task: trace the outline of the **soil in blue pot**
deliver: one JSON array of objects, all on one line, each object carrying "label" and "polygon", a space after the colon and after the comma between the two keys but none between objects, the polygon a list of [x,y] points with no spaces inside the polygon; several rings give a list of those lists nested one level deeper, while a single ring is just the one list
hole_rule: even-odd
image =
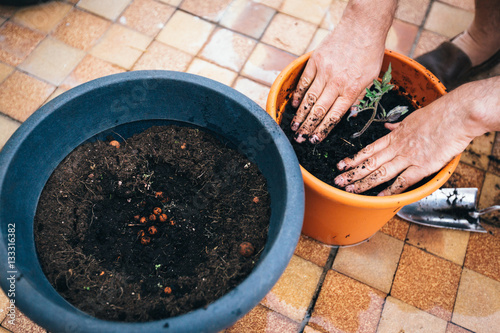
[{"label": "soil in blue pot", "polygon": [[83,144],[71,153],[52,174],[41,195],[35,219],[35,241],[42,268],[53,287],[74,306],[98,318],[117,321],[142,322],[175,316],[205,306],[219,298],[239,284],[252,271],[266,242],[270,216],[270,202],[265,179],[256,166],[242,155],[207,132],[198,129],[171,125],[151,128],[124,141],[118,136],[109,138],[107,142],[99,141]]}]

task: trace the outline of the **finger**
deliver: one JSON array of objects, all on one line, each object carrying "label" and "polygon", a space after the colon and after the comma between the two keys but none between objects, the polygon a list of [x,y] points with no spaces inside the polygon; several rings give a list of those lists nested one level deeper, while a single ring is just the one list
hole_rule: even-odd
[{"label": "finger", "polygon": [[401,123],[402,122],[393,123],[389,123],[387,122],[383,125],[385,125],[385,129],[386,128],[391,131],[392,131],[397,128],[398,128]]},{"label": "finger", "polygon": [[327,114],[321,122],[319,126],[315,129],[310,138],[310,142],[314,144],[320,142],[326,138],[336,124],[340,121],[342,117],[346,112],[352,104],[352,100],[348,98],[343,96],[339,96],[335,101],[330,109]]},{"label": "finger", "polygon": [[395,181],[388,187],[378,194],[378,196],[387,196],[401,193],[407,189],[421,180],[428,175],[420,167],[412,166],[407,169],[397,177]]},{"label": "finger", "polygon": [[292,131],[297,131],[301,124],[306,118],[309,114],[324,90],[325,85],[322,79],[317,77],[309,88],[296,113],[292,121],[291,125]]},{"label": "finger", "polygon": [[326,87],[318,100],[305,120],[300,127],[297,132],[297,142],[302,142],[305,140],[304,136],[310,136],[315,130],[325,117],[327,115],[327,111],[334,102],[337,97],[335,90],[330,89]]},{"label": "finger", "polygon": [[348,170],[352,168],[357,166],[375,154],[384,149],[390,144],[389,135],[387,135],[368,145],[357,153],[352,157],[348,157],[338,162],[337,169],[340,171]]},{"label": "finger", "polygon": [[363,100],[367,92],[366,89],[370,89],[373,84],[374,83],[371,83],[367,85],[361,92],[354,103],[353,102],[353,106],[358,104],[359,102]]},{"label": "finger", "polygon": [[396,158],[391,161],[382,165],[377,169],[364,178],[353,183],[345,187],[345,191],[352,193],[361,193],[386,182],[396,177],[401,171],[406,169],[409,165],[406,159]]},{"label": "finger", "polygon": [[292,97],[292,105],[295,109],[300,105],[306,93],[313,81],[316,75],[317,69],[315,63],[309,60],[300,78]]}]

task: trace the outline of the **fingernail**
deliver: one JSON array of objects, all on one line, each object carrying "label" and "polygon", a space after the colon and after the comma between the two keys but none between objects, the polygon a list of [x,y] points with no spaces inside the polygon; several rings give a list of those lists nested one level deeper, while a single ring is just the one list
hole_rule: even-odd
[{"label": "fingernail", "polygon": [[334,179],[334,183],[338,186],[342,186],[342,185],[344,181],[342,176],[338,176]]},{"label": "fingernail", "polygon": [[297,108],[299,105],[299,101],[297,100],[293,100],[292,103],[292,107]]},{"label": "fingernail", "polygon": [[342,171],[343,170],[346,168],[346,163],[342,160],[339,162],[338,162],[337,166],[338,170]]},{"label": "fingernail", "polygon": [[296,142],[301,143],[305,141],[305,139],[302,134],[299,134],[295,139]]},{"label": "fingernail", "polygon": [[308,140],[313,144],[319,143],[319,137],[318,139],[317,135],[314,135]]},{"label": "fingernail", "polygon": [[292,131],[296,131],[299,127],[300,123],[296,122],[294,122],[291,127]]},{"label": "fingernail", "polygon": [[354,191],[354,186],[350,185],[346,187],[345,190],[346,192],[353,193]]},{"label": "fingernail", "polygon": [[376,195],[379,196],[382,197],[380,196],[385,196],[384,192],[380,192],[380,193]]}]

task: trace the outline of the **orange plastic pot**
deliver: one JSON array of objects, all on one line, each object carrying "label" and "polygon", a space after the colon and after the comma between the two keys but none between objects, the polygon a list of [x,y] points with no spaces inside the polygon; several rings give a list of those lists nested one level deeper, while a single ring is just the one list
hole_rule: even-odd
[{"label": "orange plastic pot", "polygon": [[[383,197],[368,196],[349,193],[326,184],[301,167],[305,188],[305,214],[302,233],[326,244],[344,246],[357,244],[368,239],[379,230],[404,206],[424,198],[442,186],[452,174],[459,162],[460,154],[450,162],[430,180],[422,186],[402,194]],[[393,51],[386,50],[381,71],[381,75],[386,71],[390,62],[392,69],[392,83],[403,88],[413,100],[417,106],[426,106],[446,93],[445,88],[434,75],[412,59]],[[311,53],[309,53],[298,58],[287,66],[278,76],[271,88],[266,107],[268,113],[279,123],[283,113]]]}]

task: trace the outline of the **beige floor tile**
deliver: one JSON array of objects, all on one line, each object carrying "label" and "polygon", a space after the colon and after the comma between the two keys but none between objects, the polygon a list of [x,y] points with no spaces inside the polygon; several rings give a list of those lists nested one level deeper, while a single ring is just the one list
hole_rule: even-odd
[{"label": "beige floor tile", "polygon": [[[4,290],[0,289],[0,321],[1,323],[9,312],[10,300],[3,291]],[[0,116],[0,128],[3,133],[4,125],[4,116]],[[0,145],[0,151],[3,146],[3,144]]]},{"label": "beige floor tile", "polygon": [[11,323],[5,319],[2,323],[2,327],[7,329],[14,333],[43,333],[47,332],[47,331],[32,321],[25,315],[19,311],[17,311],[15,321]]},{"label": "beige floor tile", "polygon": [[462,154],[461,161],[474,166],[482,170],[487,170],[488,168],[489,158],[487,157],[491,154],[495,137],[495,132],[490,132],[475,138]]},{"label": "beige floor tile", "polygon": [[200,17],[204,18],[213,22],[218,22],[221,18],[228,6],[233,0],[184,0],[181,4],[180,8],[190,13]]},{"label": "beige floor tile", "polygon": [[379,326],[376,332],[391,333],[411,332],[428,333],[445,333],[447,325],[446,321],[416,308],[393,297],[388,297],[385,304]]},{"label": "beige floor tile", "polygon": [[153,0],[135,0],[125,11],[119,19],[119,22],[146,35],[153,37],[157,35],[159,31],[163,28],[168,19],[171,17],[175,10],[175,8],[171,6],[163,4]]},{"label": "beige floor tile", "polygon": [[469,239],[469,232],[454,230],[421,226],[413,223],[410,227],[407,238],[407,243],[414,245],[438,256],[449,260],[461,266],[463,265]]},{"label": "beige floor tile", "polygon": [[275,9],[278,10],[280,9],[282,4],[284,0],[253,0],[254,2],[261,3],[267,6]]},{"label": "beige floor tile", "polygon": [[15,13],[11,20],[24,26],[46,33],[50,32],[53,28],[57,26],[61,20],[65,17],[72,7],[72,5],[66,3],[51,1],[40,5],[24,7]]},{"label": "beige floor tile", "polygon": [[21,69],[56,86],[60,84],[71,72],[83,58],[86,54],[81,50],[77,49],[55,39],[49,37],[42,41],[38,46],[19,67]]},{"label": "beige floor tile", "polygon": [[[443,187],[454,187],[458,188],[465,187],[474,187],[480,190],[483,185],[485,175],[484,171],[462,162],[460,162],[455,170]],[[478,195],[481,194],[479,190]]]},{"label": "beige floor tile", "polygon": [[14,119],[23,122],[35,111],[36,111],[51,94],[55,89],[55,87],[47,83],[38,80],[32,77],[17,71],[16,71],[6,79],[0,86],[0,111]]},{"label": "beige floor tile", "polygon": [[[1,114],[0,115],[0,150],[3,149],[4,145],[20,125],[20,123],[16,121]],[[0,321],[1,323],[2,313],[2,297],[0,297]]]},{"label": "beige floor tile", "polygon": [[334,29],[335,26],[339,23],[348,2],[347,0],[333,0],[320,26],[325,29],[330,31]]},{"label": "beige floor tile", "polygon": [[312,39],[307,49],[306,48],[306,52],[309,52],[315,50],[322,41],[330,32],[331,31],[321,28],[317,30]]},{"label": "beige floor tile", "polygon": [[90,54],[104,60],[122,67],[126,69],[130,69],[141,55],[146,50],[152,39],[152,38],[120,25],[115,24],[108,30],[98,43],[98,44],[91,49]]},{"label": "beige floor tile", "polygon": [[414,52],[412,56],[415,58],[425,53],[429,52],[433,50],[440,45],[440,44],[445,41],[449,38],[427,30],[423,30],[418,41]]},{"label": "beige floor tile", "polygon": [[378,231],[369,241],[357,246],[340,248],[333,263],[332,269],[384,292],[389,293],[403,247],[403,242]]},{"label": "beige floor tile", "polygon": [[297,332],[299,328],[300,324],[286,317],[263,306],[259,305],[254,308],[234,325],[223,332],[228,333],[242,333],[253,332],[257,333],[284,332]]},{"label": "beige floor tile", "polygon": [[[478,207],[480,209],[486,208],[500,203],[500,176],[489,172],[485,174],[484,184],[479,198]],[[500,227],[500,211],[495,211],[488,214],[481,216],[481,220],[485,222],[489,223],[495,226]]]},{"label": "beige floor tile", "polygon": [[438,317],[445,320],[450,320],[452,312],[461,272],[461,266],[423,251],[410,245],[405,245],[394,280],[391,292],[392,296],[402,301]]},{"label": "beige floor tile", "polygon": [[500,282],[488,278],[468,269],[464,269],[461,280],[453,315],[452,322],[470,330],[475,332],[488,333],[498,332],[500,320]]},{"label": "beige floor tile", "polygon": [[449,38],[451,38],[463,31],[469,26],[473,19],[473,13],[459,8],[455,7],[436,1],[432,3],[431,9],[425,24],[425,29],[438,33]]},{"label": "beige floor tile", "polygon": [[127,7],[133,0],[109,0],[105,1],[99,0],[80,0],[77,6],[88,11],[105,18],[113,21],[117,19],[119,16]]},{"label": "beige floor tile", "polygon": [[311,327],[323,332],[343,332],[347,333],[362,332],[375,332],[377,326],[381,315],[384,302],[386,295],[383,293],[360,282],[356,281],[330,269],[327,274],[309,322]]},{"label": "beige floor tile", "polygon": [[385,46],[389,49],[400,53],[408,56],[410,52],[418,31],[418,26],[396,19],[395,19],[388,33],[386,40]]},{"label": "beige floor tile", "polygon": [[235,72],[229,70],[208,62],[201,59],[195,58],[188,68],[186,72],[209,78],[217,81],[229,86],[234,82],[238,74]]},{"label": "beige floor tile", "polygon": [[0,6],[0,17],[7,18],[9,18],[13,16],[18,9],[19,11],[19,7],[13,6]]},{"label": "beige floor tile", "polygon": [[261,41],[296,55],[302,55],[310,43],[317,27],[313,24],[284,14],[278,13],[273,19],[262,37]]},{"label": "beige floor tile", "polygon": [[46,35],[40,33],[10,22],[7,22],[0,27],[0,36],[3,36],[0,40],[0,61],[1,61],[10,65],[15,66],[19,65],[43,39]]},{"label": "beige floor tile", "polygon": [[461,8],[468,11],[473,12],[475,9],[475,1],[473,0],[440,0],[441,2],[446,3],[453,6]]},{"label": "beige floor tile", "polygon": [[304,259],[308,260],[321,267],[324,267],[327,261],[332,248],[330,246],[326,245],[304,235],[301,235],[297,246],[294,254]]},{"label": "beige floor tile", "polygon": [[492,173],[500,176],[500,132],[496,132],[495,138],[492,151],[490,158],[488,169],[488,171]]},{"label": "beige floor tile", "polygon": [[312,23],[316,25],[320,24],[325,16],[331,2],[331,0],[284,0],[280,12],[293,16]]},{"label": "beige floor tile", "polygon": [[183,1],[181,0],[159,0],[160,2],[176,7]]},{"label": "beige floor tile", "polygon": [[500,282],[500,227],[497,227],[483,224],[488,233],[475,233],[471,234],[467,250],[464,266],[465,267]]},{"label": "beige floor tile", "polygon": [[253,49],[256,43],[254,40],[226,29],[219,29],[216,30],[207,44],[201,52],[201,57],[206,60],[211,61],[221,66],[237,72],[240,71]]},{"label": "beige floor tile", "polygon": [[306,333],[321,333],[321,332],[309,326],[307,326],[305,327],[303,332]]},{"label": "beige floor tile", "polygon": [[430,0],[398,0],[398,6],[395,14],[395,18],[399,19],[406,22],[414,24],[418,26],[422,23],[425,17],[426,12],[430,2]]},{"label": "beige floor tile", "polygon": [[258,82],[271,86],[276,78],[285,67],[293,61],[296,57],[288,53],[262,43],[259,43],[255,48],[250,56],[243,69],[242,74]]},{"label": "beige floor tile", "polygon": [[410,223],[409,223],[396,215],[392,218],[382,227],[381,232],[385,233],[397,239],[401,240],[405,240],[407,234],[409,229]]},{"label": "beige floor tile", "polygon": [[87,55],[73,71],[64,81],[60,86],[64,90],[68,90],[79,85],[87,82],[101,77],[118,73],[125,72],[122,68],[90,55]]},{"label": "beige floor tile", "polygon": [[263,305],[296,321],[301,322],[303,319],[314,294],[322,272],[321,268],[308,261],[296,256],[293,256],[287,268],[277,283],[273,288],[266,296],[262,302]]},{"label": "beige floor tile", "polygon": [[47,99],[44,104],[44,105],[46,104],[55,98],[59,96],[68,90],[60,87],[58,87]]},{"label": "beige floor tile", "polygon": [[238,77],[233,86],[233,87],[240,92],[248,97],[255,102],[265,111],[266,106],[267,98],[269,94],[270,88],[261,84],[251,80],[243,77]]},{"label": "beige floor tile", "polygon": [[191,54],[196,55],[206,42],[212,32],[216,28],[213,24],[187,13],[177,10],[157,37],[157,40]]},{"label": "beige floor tile", "polygon": [[136,63],[133,68],[133,70],[150,70],[154,69],[163,70],[184,71],[188,68],[189,64],[192,60],[193,56],[157,41],[153,41],[147,50]]},{"label": "beige floor tile", "polygon": [[54,37],[71,46],[85,51],[89,50],[106,31],[111,24],[110,22],[90,13],[77,9],[75,9],[70,12],[56,28],[52,35]]},{"label": "beige floor tile", "polygon": [[446,333],[470,333],[472,332],[466,329],[456,325],[450,322],[449,321],[446,329]]},{"label": "beige floor tile", "polygon": [[14,68],[6,64],[2,63],[0,63],[0,83],[4,81],[14,70]]},{"label": "beige floor tile", "polygon": [[225,12],[220,22],[221,25],[229,29],[249,36],[257,39],[261,37],[268,24],[276,12],[274,9],[250,0],[235,0],[228,8]]}]

